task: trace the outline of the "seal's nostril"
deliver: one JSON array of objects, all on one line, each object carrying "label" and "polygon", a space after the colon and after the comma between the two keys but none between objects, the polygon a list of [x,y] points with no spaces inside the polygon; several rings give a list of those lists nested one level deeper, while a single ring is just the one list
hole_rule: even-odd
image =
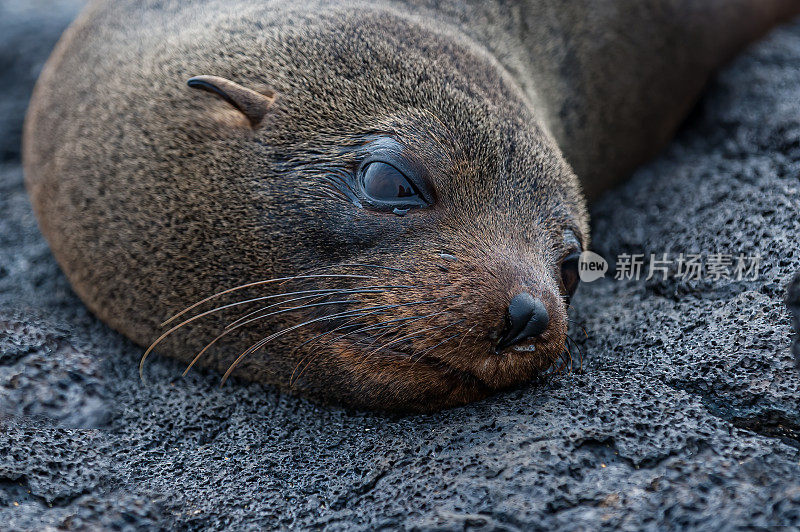
[{"label": "seal's nostril", "polygon": [[549,324],[549,315],[543,303],[528,293],[521,293],[514,297],[509,304],[507,316],[508,325],[500,341],[500,348],[502,349],[543,333]]}]

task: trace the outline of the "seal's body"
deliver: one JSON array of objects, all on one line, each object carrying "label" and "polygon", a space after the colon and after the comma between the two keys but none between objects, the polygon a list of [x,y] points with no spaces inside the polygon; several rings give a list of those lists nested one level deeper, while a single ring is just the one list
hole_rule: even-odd
[{"label": "seal's body", "polygon": [[351,405],[388,409],[428,410],[470,401],[528,380],[552,367],[564,350],[567,301],[577,285],[576,256],[588,243],[588,221],[577,175],[590,196],[606,188],[662,147],[689,109],[711,72],[735,51],[799,9],[800,2],[784,0],[571,0],[567,2],[451,2],[289,3],[258,0],[124,1],[93,3],[62,39],[39,80],[26,124],[25,153],[26,179],[41,228],[77,293],[101,319],[135,341],[186,361]]}]

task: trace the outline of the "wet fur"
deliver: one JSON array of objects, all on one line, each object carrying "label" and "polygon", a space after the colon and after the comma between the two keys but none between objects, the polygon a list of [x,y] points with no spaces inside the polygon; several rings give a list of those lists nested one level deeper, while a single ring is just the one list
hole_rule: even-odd
[{"label": "wet fur", "polygon": [[[219,339],[197,363],[224,372],[242,350],[280,329],[347,309],[399,304],[386,313],[365,314],[356,321],[363,329],[398,317],[410,319],[384,338],[366,331],[341,338],[336,334],[312,341],[347,320],[323,321],[282,336],[241,360],[233,374],[321,398],[361,407],[426,411],[471,401],[527,381],[551,367],[563,349],[567,320],[558,274],[564,228],[572,227],[588,245],[588,218],[576,171],[590,195],[607,187],[662,147],[684,115],[712,70],[737,49],[798,8],[795,2],[705,2],[703,11],[695,1],[624,2],[520,2],[507,9],[489,2],[322,4],[241,0],[233,2],[95,2],[63,37],[37,85],[26,125],[25,152],[26,180],[43,233],[77,293],[102,320],[144,346],[163,333],[162,320],[211,294],[253,281],[305,273],[375,276],[301,279],[229,292],[197,311],[278,292],[379,285],[408,287],[350,295],[358,303],[315,307],[262,319]],[[427,164],[438,193],[437,206],[401,217],[364,211],[330,189],[325,176],[352,173],[358,149],[379,135],[395,136]],[[523,289],[543,299],[553,320],[532,354],[489,359],[510,298]],[[233,307],[190,323],[160,343],[157,350],[189,363],[229,322],[260,305]],[[217,75],[276,98],[257,126],[220,98],[185,87],[185,80],[199,74]],[[383,265],[397,270],[343,265],[353,263]]]}]

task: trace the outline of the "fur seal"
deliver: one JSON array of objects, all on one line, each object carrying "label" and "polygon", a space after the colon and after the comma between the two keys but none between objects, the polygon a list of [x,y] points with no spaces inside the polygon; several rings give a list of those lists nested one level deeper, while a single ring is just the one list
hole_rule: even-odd
[{"label": "fur seal", "polygon": [[24,149],[26,181],[42,231],[78,295],[100,319],[138,343],[185,361],[329,401],[374,409],[426,411],[465,403],[530,380],[552,368],[565,349],[568,301],[577,286],[577,255],[588,245],[589,231],[584,193],[592,198],[663,147],[689,110],[710,74],[736,51],[800,9],[799,2],[784,0],[594,0],[495,2],[471,1],[287,2],[256,0],[124,0],[92,3],[61,40],[37,83],[26,123]]}]

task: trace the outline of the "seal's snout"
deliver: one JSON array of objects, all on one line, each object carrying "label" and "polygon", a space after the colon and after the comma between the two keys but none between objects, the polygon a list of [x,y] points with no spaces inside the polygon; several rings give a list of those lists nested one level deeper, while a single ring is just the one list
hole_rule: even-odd
[{"label": "seal's snout", "polygon": [[502,350],[513,345],[538,336],[546,330],[551,318],[544,304],[527,292],[523,292],[512,298],[507,311],[507,325],[502,335],[497,350]]}]

